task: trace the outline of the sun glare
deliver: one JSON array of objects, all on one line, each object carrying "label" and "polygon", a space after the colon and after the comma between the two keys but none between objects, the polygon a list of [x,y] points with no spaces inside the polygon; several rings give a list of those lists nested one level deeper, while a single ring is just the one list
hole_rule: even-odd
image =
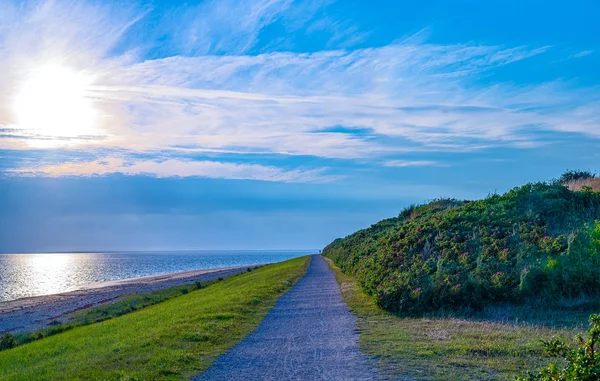
[{"label": "sun glare", "polygon": [[97,127],[97,114],[92,101],[86,94],[91,83],[91,77],[62,66],[53,65],[43,67],[33,72],[23,84],[15,99],[15,111],[18,127],[32,133],[50,139],[49,142],[61,142],[53,138],[72,138],[98,134]]}]

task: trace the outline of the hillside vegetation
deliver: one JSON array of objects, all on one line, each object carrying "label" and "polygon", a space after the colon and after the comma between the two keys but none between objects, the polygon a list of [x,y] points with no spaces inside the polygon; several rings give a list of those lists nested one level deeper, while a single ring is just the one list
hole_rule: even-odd
[{"label": "hillside vegetation", "polygon": [[479,310],[488,305],[501,303],[560,304],[586,303],[600,291],[600,225],[596,222],[600,217],[600,194],[588,186],[579,191],[573,191],[563,184],[572,181],[592,181],[595,176],[585,172],[569,171],[560,180],[549,183],[534,183],[513,189],[503,195],[493,195],[477,201],[437,200],[425,205],[413,206],[401,212],[398,217],[384,220],[370,227],[333,242],[324,249],[323,254],[331,259],[346,273],[354,276],[366,293],[374,297],[378,305],[392,312],[412,315],[430,311],[461,309],[466,310]]}]

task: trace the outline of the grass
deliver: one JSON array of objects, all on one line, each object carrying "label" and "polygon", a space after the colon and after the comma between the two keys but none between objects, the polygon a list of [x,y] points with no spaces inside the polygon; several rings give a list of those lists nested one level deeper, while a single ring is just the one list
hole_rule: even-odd
[{"label": "grass", "polygon": [[220,280],[210,280],[212,281],[197,282],[190,284],[180,285],[145,293],[123,295],[114,302],[73,312],[64,317],[63,322],[55,321],[51,322],[48,326],[29,332],[17,334],[15,337],[17,345],[25,344],[78,327],[92,324],[107,320],[140,310],[176,297],[187,294],[191,290],[201,289],[219,281]]},{"label": "grass", "polygon": [[361,348],[365,353],[378,359],[379,370],[384,379],[409,379],[438,381],[455,380],[511,380],[516,375],[524,375],[527,370],[537,369],[549,361],[542,357],[540,339],[548,339],[555,335],[572,338],[586,326],[589,311],[583,310],[567,316],[563,313],[560,322],[561,328],[545,326],[542,322],[548,323],[555,311],[535,316],[528,311],[515,309],[510,312],[519,316],[523,324],[503,323],[488,319],[460,319],[451,317],[403,318],[381,309],[375,305],[373,298],[364,293],[353,278],[346,275],[327,258],[325,258],[335,273],[345,301],[359,319],[360,342]]},{"label": "grass", "polygon": [[255,329],[279,297],[304,275],[309,262],[309,257],[302,257],[271,265],[201,288],[144,309],[101,322],[76,328],[8,350],[0,352],[0,380],[176,380],[187,379],[206,370],[215,359]]},{"label": "grass", "polygon": [[134,294],[129,294],[119,298],[116,302],[74,312],[67,316],[67,321],[72,324],[86,325],[103,321],[116,317],[160,303],[173,298],[188,294],[191,291],[201,289],[217,282],[217,280],[202,282],[196,282],[193,284],[181,285],[146,293]]}]

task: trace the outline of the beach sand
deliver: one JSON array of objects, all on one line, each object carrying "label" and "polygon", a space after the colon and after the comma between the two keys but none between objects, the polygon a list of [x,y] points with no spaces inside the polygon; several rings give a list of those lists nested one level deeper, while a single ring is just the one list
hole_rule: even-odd
[{"label": "beach sand", "polygon": [[94,284],[82,287],[73,291],[57,294],[32,297],[9,301],[0,303],[0,333],[5,332],[19,333],[30,331],[47,326],[50,322],[63,320],[66,315],[72,312],[112,302],[122,295],[149,292],[184,284],[188,284],[198,281],[206,281],[229,276],[245,271],[249,268],[258,267],[254,265],[202,270],[197,270],[136,278]]}]

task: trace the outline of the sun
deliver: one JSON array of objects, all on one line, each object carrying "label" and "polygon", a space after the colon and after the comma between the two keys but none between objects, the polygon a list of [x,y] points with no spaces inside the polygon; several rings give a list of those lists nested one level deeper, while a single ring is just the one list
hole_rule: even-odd
[{"label": "sun", "polygon": [[14,109],[18,127],[28,132],[56,142],[61,140],[56,138],[73,138],[98,134],[97,125],[97,112],[94,108],[93,102],[88,95],[92,78],[88,75],[60,65],[47,65],[31,72],[16,95],[14,105]]}]

